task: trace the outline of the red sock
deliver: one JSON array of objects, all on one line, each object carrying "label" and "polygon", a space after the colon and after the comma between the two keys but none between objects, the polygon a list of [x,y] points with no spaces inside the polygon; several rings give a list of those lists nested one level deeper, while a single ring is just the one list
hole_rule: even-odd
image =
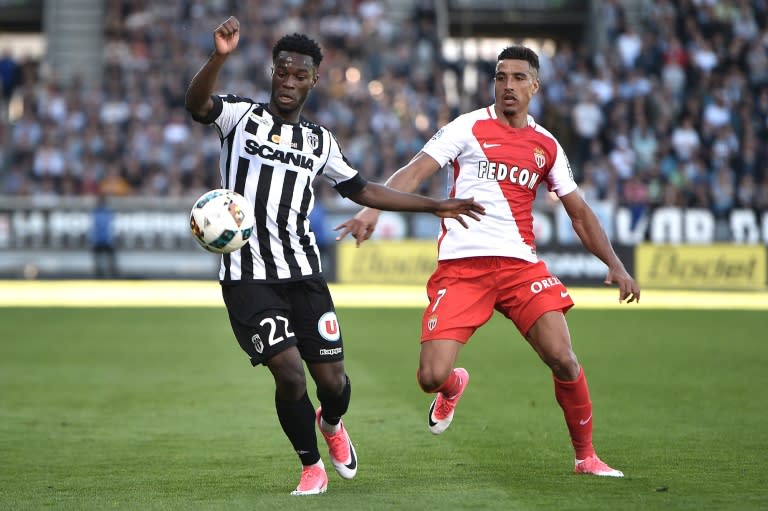
[{"label": "red sock", "polygon": [[557,401],[563,410],[565,419],[576,455],[576,459],[582,460],[596,453],[592,443],[592,405],[590,399],[589,392],[583,368],[580,368],[579,377],[574,381],[562,381],[553,376],[555,387],[555,394]]},{"label": "red sock", "polygon": [[435,393],[439,392],[443,394],[446,398],[452,398],[460,391],[461,387],[461,380],[454,369],[450,372],[448,377],[438,388],[434,390]]}]

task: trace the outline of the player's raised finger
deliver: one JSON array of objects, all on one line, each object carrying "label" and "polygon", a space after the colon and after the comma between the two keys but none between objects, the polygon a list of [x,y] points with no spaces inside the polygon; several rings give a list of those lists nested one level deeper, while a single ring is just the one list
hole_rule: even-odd
[{"label": "player's raised finger", "polygon": [[345,224],[342,224],[337,226],[332,230],[337,231],[343,229],[336,237],[336,241],[340,241],[346,237],[351,231],[347,228]]}]

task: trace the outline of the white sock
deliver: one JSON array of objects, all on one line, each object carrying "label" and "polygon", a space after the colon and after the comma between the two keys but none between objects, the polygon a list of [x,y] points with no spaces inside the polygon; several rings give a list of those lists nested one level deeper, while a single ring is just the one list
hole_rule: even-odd
[{"label": "white sock", "polygon": [[335,425],[328,424],[321,416],[320,423],[320,427],[323,432],[330,434],[335,434],[340,430],[340,426],[341,422]]}]

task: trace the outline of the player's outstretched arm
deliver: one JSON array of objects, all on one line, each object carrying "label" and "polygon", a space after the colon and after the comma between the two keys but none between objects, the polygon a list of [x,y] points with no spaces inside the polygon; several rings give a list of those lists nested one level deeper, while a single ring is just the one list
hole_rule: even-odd
[{"label": "player's outstretched arm", "polygon": [[616,254],[610,242],[597,217],[578,192],[574,191],[559,198],[571,220],[575,231],[585,248],[604,262],[609,268],[604,282],[606,285],[617,284],[620,292],[618,301],[639,302],[640,296],[640,289],[633,277],[627,272],[623,264]]},{"label": "player's outstretched arm", "polygon": [[[409,163],[394,173],[385,183],[387,187],[403,192],[412,193],[416,191],[422,182],[440,170],[440,166],[435,159],[420,151]],[[350,234],[356,239],[358,247],[363,242],[370,238],[374,231],[379,217],[380,209],[389,209],[387,208],[365,207],[353,217],[338,225],[333,229],[340,232],[336,239],[338,242]],[[460,218],[459,221],[466,227],[464,220]]]},{"label": "player's outstretched arm", "polygon": [[377,183],[368,183],[362,190],[348,197],[354,201],[369,208],[361,212],[356,216],[336,226],[334,230],[341,231],[335,240],[341,241],[347,234],[351,234],[357,241],[357,247],[372,235],[378,215],[378,210],[417,212],[430,212],[442,218],[452,218],[456,220],[465,228],[470,228],[464,217],[469,217],[479,222],[481,215],[485,215],[485,208],[471,198],[454,198],[438,200],[415,194],[401,192]]},{"label": "player's outstretched arm", "polygon": [[203,118],[208,114],[213,107],[213,102],[211,98],[217,77],[220,70],[229,54],[238,46],[240,34],[240,25],[238,19],[232,16],[214,30],[213,34],[215,50],[206,62],[190,82],[185,97],[185,108],[196,117]]},{"label": "player's outstretched arm", "polygon": [[480,220],[480,215],[485,214],[485,208],[471,198],[454,198],[439,200],[412,193],[403,192],[378,183],[369,182],[363,189],[349,196],[351,200],[367,207],[382,210],[412,212],[428,212],[443,218],[453,218],[459,221],[464,227],[469,228],[463,216],[469,217],[475,220]]}]

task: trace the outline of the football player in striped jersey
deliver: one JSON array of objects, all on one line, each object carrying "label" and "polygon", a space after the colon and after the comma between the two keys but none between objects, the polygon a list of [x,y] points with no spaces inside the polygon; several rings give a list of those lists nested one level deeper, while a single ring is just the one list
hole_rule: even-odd
[{"label": "football player in striped jersey", "polygon": [[[214,51],[191,81],[184,101],[194,120],[214,127],[221,141],[220,169],[222,186],[244,195],[253,206],[255,225],[253,236],[242,249],[222,256],[219,275],[224,300],[235,337],[254,366],[265,365],[275,378],[275,407],[280,424],[303,465],[302,474],[294,495],[311,495],[325,492],[329,481],[317,446],[316,423],[328,446],[330,459],[340,477],[350,479],[357,473],[357,455],[342,419],[350,404],[351,386],[344,365],[344,348],[340,326],[322,269],[315,235],[308,219],[315,203],[313,180],[320,175],[330,182],[337,192],[361,205],[388,210],[426,212],[454,220],[468,228],[465,216],[477,221],[485,209],[471,198],[438,200],[396,190],[368,181],[349,165],[331,131],[302,117],[302,108],[319,78],[318,69],[323,56],[319,45],[303,33],[283,36],[272,49],[273,66],[270,98],[266,104],[238,96],[213,94],[218,74],[230,54],[237,48],[240,38],[240,23],[232,16],[214,30]],[[307,393],[304,363],[316,384],[319,407],[315,409]]]}]

